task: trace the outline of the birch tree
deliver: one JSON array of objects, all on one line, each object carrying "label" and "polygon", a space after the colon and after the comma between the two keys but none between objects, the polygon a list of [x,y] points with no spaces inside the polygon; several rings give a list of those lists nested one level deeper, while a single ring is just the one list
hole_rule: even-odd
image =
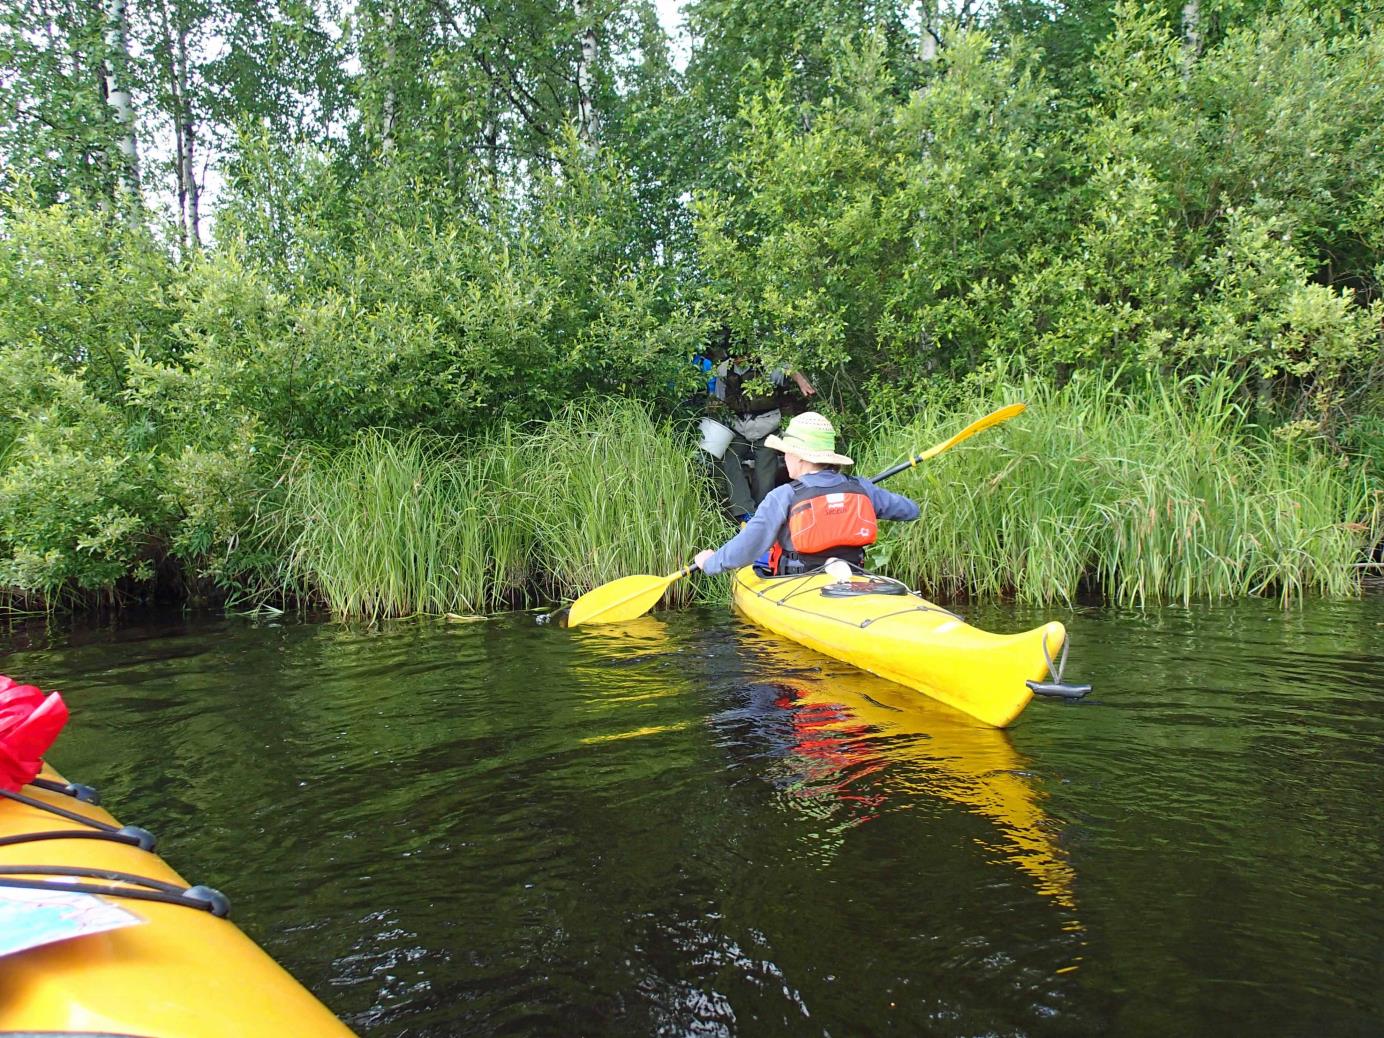
[{"label": "birch tree", "polygon": [[577,125],[579,138],[589,151],[593,146],[596,133],[596,116],[592,98],[592,87],[597,48],[597,39],[594,26],[590,20],[589,5],[580,0],[573,0],[574,10],[580,31],[580,55],[577,68],[576,82],[577,90]]},{"label": "birch tree", "polygon": [[140,205],[140,172],[135,113],[130,90],[132,64],[129,51],[129,26],[126,0],[104,0],[105,32],[104,89],[116,126],[116,140],[120,159],[113,164],[116,178],[125,197],[122,201],[129,219],[137,221]]},{"label": "birch tree", "polygon": [[939,23],[937,0],[922,0],[918,5],[918,15],[920,27],[920,40],[919,57],[925,63],[931,63],[936,59],[940,42],[941,27]]},{"label": "birch tree", "polygon": [[146,61],[148,86],[156,132],[172,134],[172,146],[168,166],[177,200],[179,224],[185,246],[200,247],[204,236],[203,198],[208,167],[232,159],[240,127],[252,124],[268,129],[278,140],[292,139],[313,123],[319,136],[326,119],[339,110],[343,74],[322,20],[330,8],[247,0],[140,0],[143,21],[135,27]]},{"label": "birch tree", "polygon": [[1201,55],[1203,44],[1203,31],[1200,5],[1199,0],[1187,0],[1182,9],[1182,21],[1185,63],[1189,66]]},{"label": "birch tree", "polygon": [[173,165],[179,210],[179,222],[184,244],[200,244],[200,186],[195,173],[195,163],[197,127],[193,116],[189,80],[187,11],[184,5],[163,0],[157,0],[158,36],[154,56],[164,90],[165,107],[172,124],[174,139]]},{"label": "birch tree", "polygon": [[566,162],[565,136],[571,127],[586,148],[592,147],[607,121],[621,121],[621,91],[612,65],[622,57],[632,62],[640,32],[638,6],[615,0],[361,0],[354,39],[363,67],[356,81],[361,113],[352,144],[361,168],[370,170],[387,154],[397,177],[477,201],[489,186],[507,186],[522,193],[533,186],[535,174]]}]

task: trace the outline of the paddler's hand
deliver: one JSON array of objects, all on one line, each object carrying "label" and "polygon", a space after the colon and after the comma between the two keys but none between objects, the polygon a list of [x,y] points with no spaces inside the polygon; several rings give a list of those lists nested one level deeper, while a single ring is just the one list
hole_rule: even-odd
[{"label": "paddler's hand", "polygon": [[704,569],[705,564],[714,554],[714,549],[706,549],[697,553],[694,559],[694,565],[699,569]]}]

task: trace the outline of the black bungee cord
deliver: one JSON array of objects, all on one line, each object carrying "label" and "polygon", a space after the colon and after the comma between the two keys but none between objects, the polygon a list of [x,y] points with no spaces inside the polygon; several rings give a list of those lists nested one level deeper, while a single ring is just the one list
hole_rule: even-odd
[{"label": "black bungee cord", "polygon": [[[0,887],[80,893],[171,904],[203,910],[223,919],[230,914],[230,900],[213,888],[201,884],[185,887],[130,873],[77,866],[0,865]],[[44,830],[0,838],[0,847],[59,839],[97,839],[129,845],[151,853],[156,843],[153,834],[139,826],[130,825],[116,826],[16,791],[0,790],[0,796],[82,825],[84,829]],[[92,787],[37,778],[30,785],[40,789],[65,795],[84,803],[97,804],[100,797]],[[48,876],[76,881],[72,882],[19,878],[26,876]],[[121,886],[82,882],[94,879],[103,879],[127,885]]]}]

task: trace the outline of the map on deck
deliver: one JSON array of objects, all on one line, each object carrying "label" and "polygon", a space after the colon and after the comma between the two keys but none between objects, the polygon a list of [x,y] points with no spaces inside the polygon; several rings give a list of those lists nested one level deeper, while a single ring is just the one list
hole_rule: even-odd
[{"label": "map on deck", "polygon": [[37,890],[0,887],[0,957],[80,936],[114,930],[144,922],[138,915],[91,894],[52,890]]}]

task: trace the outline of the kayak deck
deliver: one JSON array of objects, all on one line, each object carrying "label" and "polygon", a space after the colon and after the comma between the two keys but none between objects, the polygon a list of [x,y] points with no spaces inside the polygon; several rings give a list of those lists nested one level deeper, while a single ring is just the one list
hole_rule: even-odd
[{"label": "kayak deck", "polygon": [[968,626],[961,618],[893,582],[865,576],[852,579],[855,590],[821,571],[796,576],[764,577],[748,566],[735,572],[732,597],[736,608],[758,625],[815,650],[928,695],[994,727],[1006,727],[1018,717],[1034,695],[1027,682],[1043,682],[1066,641],[1066,629],[1058,620],[1019,634],[999,635]]},{"label": "kayak deck", "polygon": [[[66,782],[49,768],[34,783],[0,799],[0,873],[14,885],[37,883],[48,891],[107,888],[101,899],[135,914],[142,922],[119,929],[73,937],[8,955],[0,963],[0,1033],[94,1032],[190,1038],[231,1038],[248,1035],[292,1035],[307,1038],[349,1038],[351,1032],[316,999],[230,921],[199,900],[216,892],[190,885],[155,854],[121,838],[120,824],[100,807],[58,789]],[[139,899],[148,892],[171,895],[165,900]]]}]

